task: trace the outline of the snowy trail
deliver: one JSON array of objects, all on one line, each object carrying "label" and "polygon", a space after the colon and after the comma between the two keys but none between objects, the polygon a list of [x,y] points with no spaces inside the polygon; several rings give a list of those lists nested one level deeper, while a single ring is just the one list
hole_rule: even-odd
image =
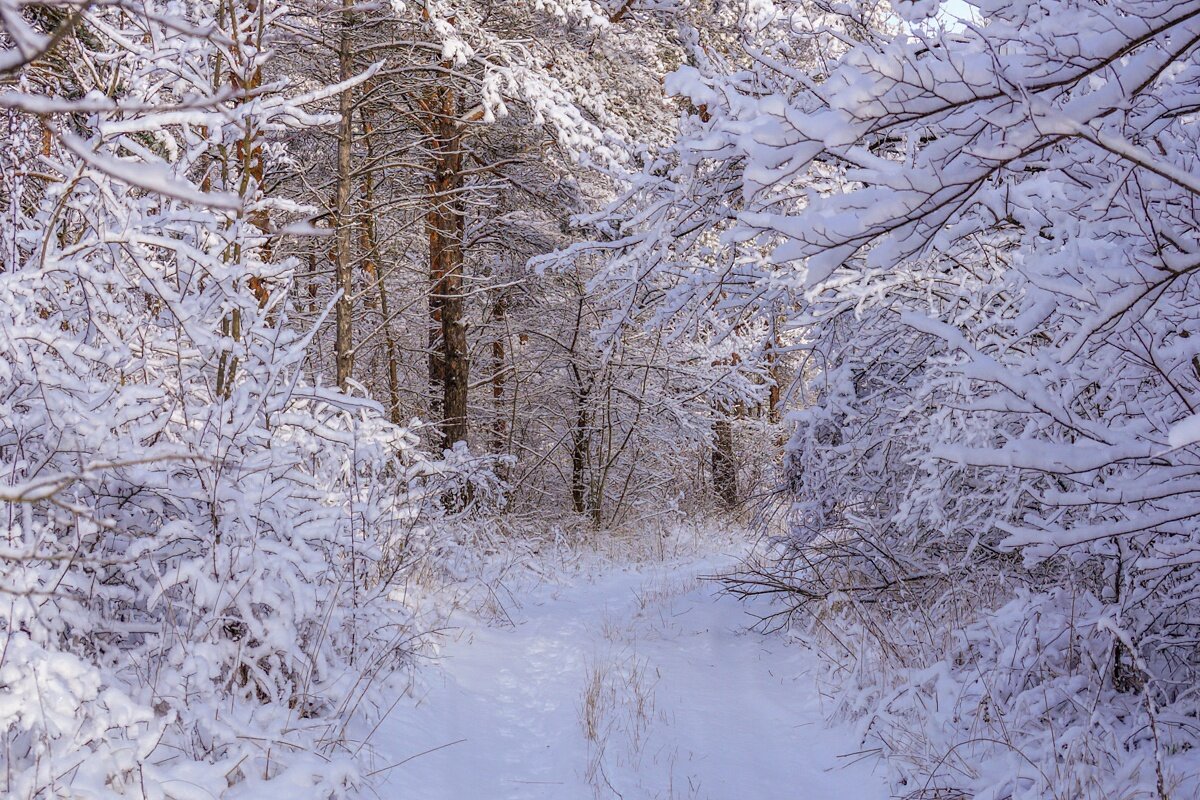
[{"label": "snowy trail", "polygon": [[857,749],[852,737],[824,728],[810,654],[773,638],[744,631],[749,620],[743,607],[696,577],[721,565],[699,561],[680,568],[615,572],[565,586],[543,587],[524,600],[512,627],[491,627],[467,619],[457,640],[446,643],[440,665],[425,670],[423,689],[397,707],[372,738],[381,767],[414,757],[390,771],[379,796],[390,800],[569,800],[598,797],[787,800],[881,800],[888,796],[884,783],[865,763],[846,768],[844,755]]}]

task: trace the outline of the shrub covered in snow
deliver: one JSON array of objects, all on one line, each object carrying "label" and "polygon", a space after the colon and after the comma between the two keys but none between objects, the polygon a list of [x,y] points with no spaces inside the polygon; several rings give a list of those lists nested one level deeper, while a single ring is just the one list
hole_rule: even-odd
[{"label": "shrub covered in snow", "polygon": [[[902,790],[915,797],[970,795],[996,798],[1164,796],[1195,767],[1200,600],[1195,418],[1200,401],[1196,303],[1198,10],[1195,3],[980,0],[978,20],[946,23],[932,17],[938,4],[898,2],[890,24],[873,4],[771,3],[743,17],[741,49],[696,46],[689,62],[666,81],[687,108],[679,139],[613,212],[623,239],[609,276],[661,324],[737,332],[783,317],[790,332],[784,342],[802,365],[784,488],[794,523],[743,576],[742,590],[778,594],[783,618],[815,618],[828,634],[877,744],[893,758]],[[767,373],[766,354],[744,346],[739,368],[750,377]]]},{"label": "shrub covered in snow", "polygon": [[[288,323],[293,263],[272,256],[284,223],[306,210],[265,197],[258,181],[272,132],[329,121],[305,108],[334,90],[298,95],[260,80],[270,43],[261,34],[279,8],[269,1],[236,15],[224,3],[162,3],[63,8],[81,31],[51,58],[27,69],[0,94],[6,145],[0,150],[0,473],[0,793],[7,797],[148,797],[340,796],[362,779],[354,764],[365,743],[349,741],[346,728],[379,679],[406,659],[414,631],[389,593],[411,559],[449,467],[429,464],[412,433],[387,422],[375,404],[312,384],[303,376],[309,332]],[[6,68],[44,43],[31,30],[4,55]]]},{"label": "shrub covered in snow", "polygon": [[[824,618],[865,623],[896,672],[893,693],[868,680],[870,734],[895,758],[907,792],[919,797],[955,789],[983,798],[1169,796],[1194,768],[1200,581],[1197,572],[1195,437],[1188,430],[1200,393],[1195,341],[1195,149],[1196,57],[1196,7],[1153,3],[989,2],[978,3],[987,24],[948,30],[935,23],[915,22],[903,36],[860,43],[789,105],[739,95],[717,127],[734,137],[773,127],[786,141],[746,151],[747,165],[767,187],[745,227],[783,263],[799,262],[808,303],[794,322],[805,329],[811,360],[803,388],[811,405],[797,415],[788,477],[802,522],[745,586],[777,591]],[[792,210],[771,201],[781,181],[825,182],[833,165],[841,181]]]}]

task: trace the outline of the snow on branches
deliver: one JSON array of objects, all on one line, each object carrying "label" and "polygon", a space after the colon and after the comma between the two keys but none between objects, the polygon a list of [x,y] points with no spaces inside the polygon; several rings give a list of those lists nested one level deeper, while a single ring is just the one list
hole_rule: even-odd
[{"label": "snow on branches", "polygon": [[[266,139],[283,130],[331,121],[308,107],[341,87],[301,93],[260,79],[272,45],[268,28],[283,8],[274,2],[64,5],[77,34],[40,53],[29,50],[46,37],[15,29],[22,64],[0,94],[6,145],[0,153],[0,404],[6,425],[0,433],[0,734],[6,767],[0,780],[4,796],[155,797],[278,796],[270,782],[281,776],[309,797],[340,796],[361,780],[345,731],[376,679],[406,659],[413,631],[388,594],[410,555],[407,545],[423,524],[428,466],[411,432],[386,422],[378,405],[309,384],[302,371],[311,333],[288,323],[293,264],[274,255],[278,239],[313,210],[265,196],[261,166]],[[49,7],[30,18],[33,31],[55,21]]]},{"label": "snow on branches", "polygon": [[[1200,397],[1197,202],[1200,3],[983,0],[975,4],[984,23],[942,23],[919,8],[891,34],[864,10],[779,2],[774,25],[749,33],[734,56],[702,50],[667,83],[690,106],[674,149],[611,215],[616,246],[635,257],[617,261],[609,284],[671,324],[702,315],[731,331],[771,307],[784,310],[803,363],[787,477],[797,520],[790,538],[742,584],[748,592],[777,591],[798,603],[932,615],[951,626],[950,639],[929,638],[911,629],[876,629],[900,662],[965,665],[869,708],[902,729],[915,723],[924,691],[960,692],[965,706],[924,758],[901,769],[932,787],[964,787],[996,797],[1042,797],[1049,791],[1112,797],[1117,785],[1162,793],[1178,775],[1166,754],[1194,749],[1200,621],[1200,471],[1193,425]],[[980,770],[977,759],[1008,747],[1011,770]],[[1124,749],[1142,755],[1118,771],[1106,760]]]}]

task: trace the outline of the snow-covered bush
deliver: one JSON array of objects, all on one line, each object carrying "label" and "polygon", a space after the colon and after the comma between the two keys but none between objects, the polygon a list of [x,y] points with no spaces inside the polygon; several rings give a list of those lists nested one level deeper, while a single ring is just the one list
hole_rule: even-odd
[{"label": "snow-covered bush", "polygon": [[[274,243],[303,209],[265,197],[259,184],[274,132],[329,121],[303,110],[335,89],[299,95],[261,80],[277,4],[164,2],[75,8],[74,34],[42,61],[28,59],[0,97],[7,137],[0,155],[0,414],[2,548],[0,556],[0,747],[5,797],[252,797],[276,777],[306,797],[339,796],[361,779],[354,760],[366,744],[348,742],[347,727],[376,682],[406,659],[413,632],[388,594],[407,565],[442,483],[408,431],[387,422],[376,404],[313,385],[304,376],[309,332],[289,324],[292,262],[272,257]],[[17,45],[3,56],[19,66],[26,50]]]},{"label": "snow-covered bush", "polygon": [[[688,107],[679,142],[617,213],[618,242],[633,254],[612,269],[638,314],[677,328],[696,319],[733,333],[774,312],[784,316],[801,370],[784,486],[794,524],[743,577],[743,590],[779,594],[784,617],[817,619],[829,633],[876,740],[893,759],[902,790],[914,796],[1058,797],[1165,796],[1188,770],[1185,754],[1195,749],[1200,592],[1196,440],[1200,390],[1196,324],[1198,38],[1200,9],[1195,3],[980,0],[978,23],[931,20],[937,4],[896,2],[901,31],[874,24],[873,5],[762,4],[734,55],[703,50],[666,82]],[[902,699],[887,696],[890,680],[853,659],[888,665]],[[918,736],[932,714],[941,733]],[[765,359],[750,357],[744,371],[761,370]]]},{"label": "snow-covered bush", "polygon": [[[1194,339],[1196,216],[1196,13],[1194,4],[985,1],[977,4],[987,24],[950,29],[917,21],[904,36],[857,45],[821,80],[805,86],[791,103],[744,97],[717,112],[724,135],[773,140],[744,154],[763,189],[752,193],[742,236],[771,244],[774,263],[796,269],[808,299],[794,323],[805,328],[811,358],[790,464],[802,524],[746,586],[779,591],[812,611],[874,624],[879,644],[902,669],[897,696],[877,695],[871,730],[900,767],[914,797],[956,789],[986,797],[1167,796],[1188,767],[1174,760],[1195,746],[1198,614],[1194,416],[1200,393]],[[785,184],[819,186],[797,210],[773,202]],[[933,717],[942,732],[912,737],[914,720]]]}]

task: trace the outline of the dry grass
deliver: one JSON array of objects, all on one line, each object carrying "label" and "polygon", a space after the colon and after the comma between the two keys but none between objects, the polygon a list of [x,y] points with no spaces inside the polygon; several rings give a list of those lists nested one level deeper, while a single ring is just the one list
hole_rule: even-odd
[{"label": "dry grass", "polygon": [[584,775],[599,797],[604,797],[606,790],[617,793],[610,779],[609,767],[617,767],[637,773],[654,722],[664,720],[660,714],[656,719],[655,691],[660,675],[645,659],[632,654],[618,659],[604,659],[588,664],[579,709],[579,717],[582,731],[588,744],[588,761]]}]

